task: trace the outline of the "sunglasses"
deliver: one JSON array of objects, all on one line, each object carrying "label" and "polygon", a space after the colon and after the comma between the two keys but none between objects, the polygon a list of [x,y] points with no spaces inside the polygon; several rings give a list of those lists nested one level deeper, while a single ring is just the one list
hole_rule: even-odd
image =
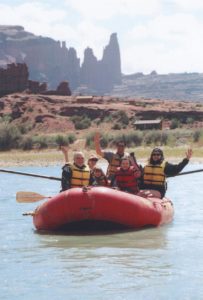
[{"label": "sunglasses", "polygon": [[157,153],[155,153],[151,155],[155,156],[161,156],[161,154]]}]

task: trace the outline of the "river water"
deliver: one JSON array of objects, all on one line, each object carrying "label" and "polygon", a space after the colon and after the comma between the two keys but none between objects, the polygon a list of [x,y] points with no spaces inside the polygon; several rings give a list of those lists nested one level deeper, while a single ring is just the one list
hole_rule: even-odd
[{"label": "river water", "polygon": [[[156,228],[151,228],[134,231],[105,234],[80,235],[40,234],[35,231],[31,217],[23,217],[21,213],[34,209],[39,203],[16,203],[15,196],[17,191],[33,191],[48,196],[56,194],[60,189],[60,182],[17,175],[0,173],[0,210],[1,214],[0,221],[0,237],[1,241],[0,254],[0,299],[31,300],[64,299],[73,300],[86,299],[99,300],[114,299],[118,300],[123,299],[166,300],[203,299],[203,191],[201,187],[203,183],[203,173],[197,173],[168,179],[168,189],[167,196],[173,201],[175,209],[174,219],[171,224]],[[13,170],[51,176],[60,176],[60,167],[34,167],[10,168]],[[203,168],[202,164],[186,166],[185,171]]]}]

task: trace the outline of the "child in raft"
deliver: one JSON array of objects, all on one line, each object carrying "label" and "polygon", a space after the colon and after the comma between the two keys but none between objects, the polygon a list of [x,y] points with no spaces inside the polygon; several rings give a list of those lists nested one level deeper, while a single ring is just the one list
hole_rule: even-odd
[{"label": "child in raft", "polygon": [[92,171],[93,179],[94,180],[93,185],[96,186],[108,186],[108,181],[106,176],[103,171],[101,167],[95,166]]},{"label": "child in raft", "polygon": [[136,194],[139,192],[138,181],[138,180],[141,176],[141,172],[139,167],[136,162],[131,163],[133,162],[128,157],[125,157],[121,159],[121,164],[119,168],[117,168],[116,172],[111,182],[111,186],[113,187],[117,187],[120,189],[119,190],[134,194]]}]

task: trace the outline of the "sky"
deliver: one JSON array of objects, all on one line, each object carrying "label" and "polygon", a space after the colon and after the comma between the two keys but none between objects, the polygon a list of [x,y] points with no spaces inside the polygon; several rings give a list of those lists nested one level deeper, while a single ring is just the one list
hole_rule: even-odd
[{"label": "sky", "polygon": [[160,74],[190,72],[198,72],[203,73],[203,0],[104,0],[100,1],[92,0],[43,0],[39,1],[13,0],[1,0],[0,5],[0,25],[20,25],[24,27],[26,31],[46,37],[50,37],[56,40],[65,41],[68,48],[73,47],[76,49],[78,57],[83,61],[83,55],[86,47],[92,48],[97,59],[101,60],[104,47],[108,44],[111,33],[116,32],[120,46],[122,69],[122,74],[129,74],[140,72],[147,74],[155,70]]}]

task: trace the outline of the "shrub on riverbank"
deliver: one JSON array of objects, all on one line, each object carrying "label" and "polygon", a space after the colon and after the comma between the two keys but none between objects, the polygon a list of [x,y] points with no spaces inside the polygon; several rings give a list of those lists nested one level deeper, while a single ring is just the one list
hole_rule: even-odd
[{"label": "shrub on riverbank", "polygon": [[22,133],[17,126],[12,125],[7,122],[4,122],[0,123],[0,151],[15,149],[30,150],[34,148],[43,149],[56,147],[62,145],[68,145],[74,143],[76,139],[75,135],[71,133],[72,134],[61,135],[63,134],[47,135],[36,135],[32,136],[31,134],[22,134]]},{"label": "shrub on riverbank", "polygon": [[10,125],[6,123],[1,123],[0,126],[0,149],[1,151],[5,150],[9,150],[13,148],[18,148],[19,142],[21,141],[22,135],[17,127]]},{"label": "shrub on riverbank", "polygon": [[[183,145],[187,145],[198,144],[199,146],[203,146],[203,129],[197,130],[176,129],[174,130],[165,130],[167,131],[160,130],[134,131],[127,131],[120,133],[108,133],[110,132],[105,133],[101,132],[101,138],[100,143],[102,148],[111,148],[115,145],[118,140],[122,140],[126,142],[127,147],[150,146],[165,146],[174,147]],[[90,148],[94,149],[94,144],[93,139],[94,133],[91,133],[86,136],[86,145]]]},{"label": "shrub on riverbank", "polygon": [[[203,146],[203,129],[185,129],[163,130],[148,130],[144,131],[129,129],[115,130],[105,129],[105,126],[101,132],[101,139],[100,143],[102,148],[114,148],[117,140],[125,140],[127,147],[144,147],[148,146],[152,147],[157,146],[164,146],[175,147],[185,145],[192,145]],[[30,133],[22,133],[17,126],[13,126],[7,122],[2,122],[0,125],[0,151],[15,149],[19,149],[28,150],[35,149],[56,148],[61,145],[66,145],[73,144],[77,138],[81,139],[86,139],[86,146],[91,149],[94,149],[94,144],[93,139],[94,133],[93,128],[87,129],[91,132],[87,134],[87,130],[83,130],[66,134],[58,133],[60,134],[43,134],[33,135]]]}]

